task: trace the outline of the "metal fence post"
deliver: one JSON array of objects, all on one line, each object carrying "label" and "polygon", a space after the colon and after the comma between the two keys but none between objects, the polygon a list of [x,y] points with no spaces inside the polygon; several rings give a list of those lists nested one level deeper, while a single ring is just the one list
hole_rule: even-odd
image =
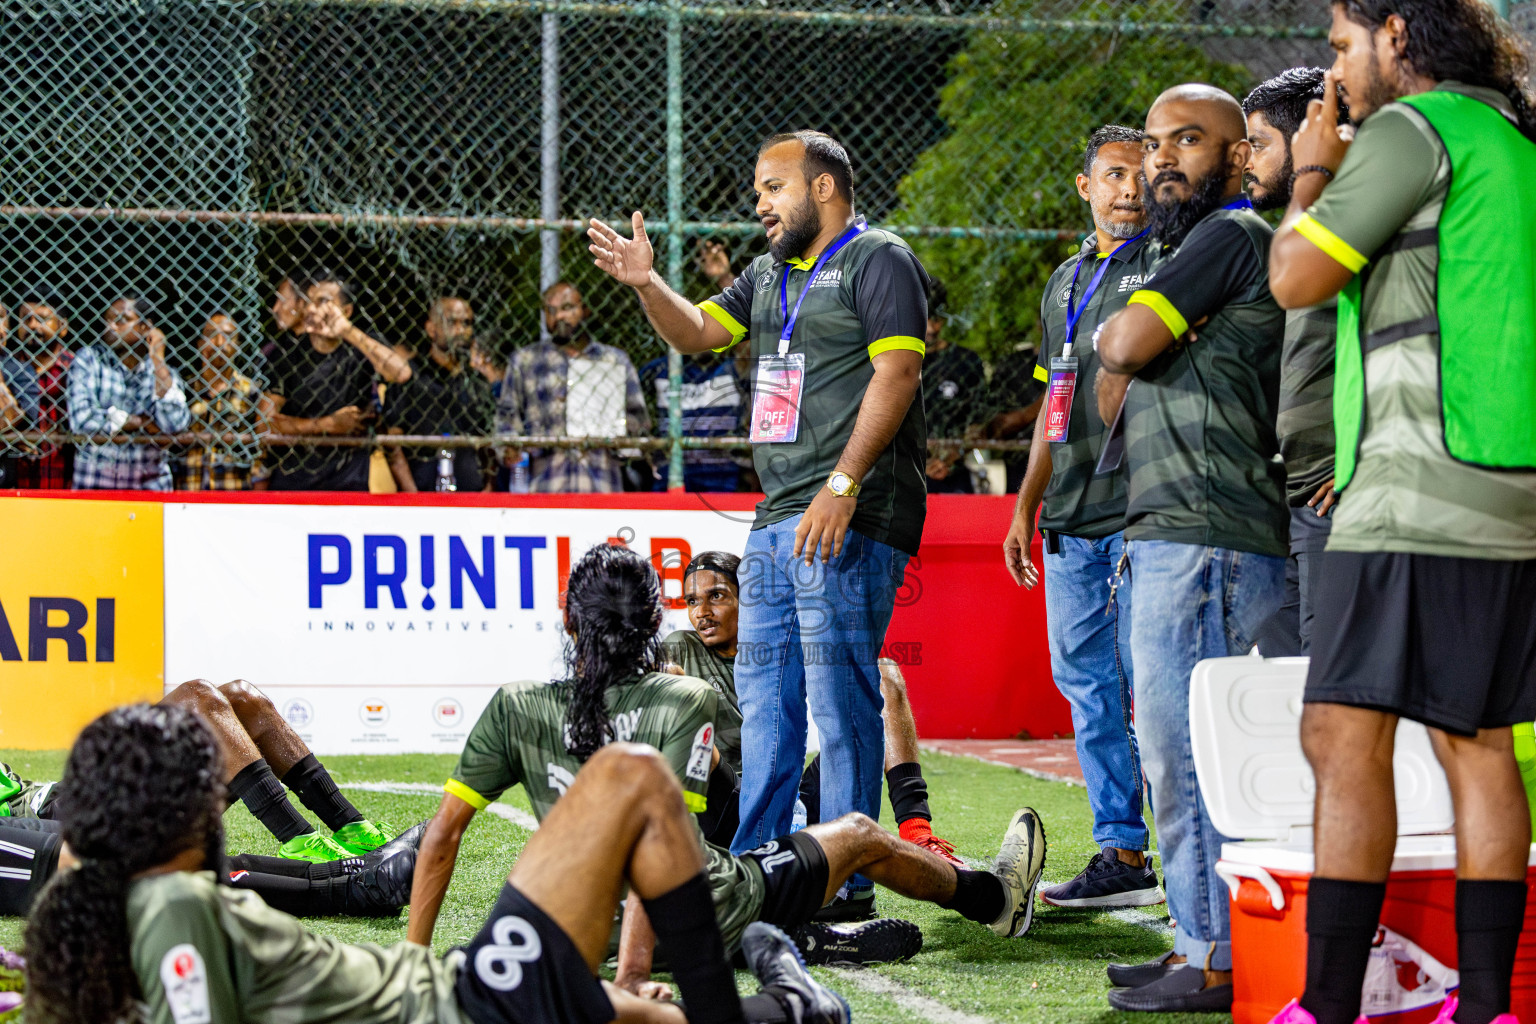
[{"label": "metal fence post", "polygon": [[[542,16],[542,69],[541,176],[541,218],[547,222],[560,219],[560,62],[559,15],[545,12]],[[547,229],[540,232],[540,293],[560,280],[560,231]],[[548,341],[548,331],[541,311],[539,319],[541,337]]]},{"label": "metal fence post", "polygon": [[[682,275],[684,238],[682,231],[684,216],[683,203],[682,22],[677,0],[670,0],[666,24],[667,110],[666,114],[667,154],[666,161],[668,228],[667,277],[669,286],[681,293],[683,289]],[[668,346],[668,435],[671,441],[668,482],[668,491],[680,492],[684,490],[684,467],[682,407],[683,360],[681,352]]]}]

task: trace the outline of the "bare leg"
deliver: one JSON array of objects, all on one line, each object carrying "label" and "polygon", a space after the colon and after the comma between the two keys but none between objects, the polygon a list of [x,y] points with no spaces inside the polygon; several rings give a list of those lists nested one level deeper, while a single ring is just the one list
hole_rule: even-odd
[{"label": "bare leg", "polygon": [[885,770],[889,770],[898,764],[919,762],[920,758],[917,733],[904,679],[898,663],[889,659],[881,659],[879,665],[881,677],[881,692],[884,700]]},{"label": "bare leg", "polygon": [[222,692],[207,680],[197,679],[183,683],[163,698],[162,703],[186,707],[197,713],[211,728],[223,754],[225,765],[225,783],[230,782],[243,769],[261,758],[262,753],[245,729],[230,702]]},{"label": "bare leg", "polygon": [[[1312,703],[1305,706],[1302,717],[1302,745],[1317,781],[1314,819],[1315,875],[1323,878],[1374,883],[1387,881],[1396,843],[1396,810],[1392,763],[1397,715],[1340,704]],[[1517,789],[1521,786],[1511,752],[1508,765]]]},{"label": "bare leg", "polygon": [[223,696],[256,747],[272,768],[275,775],[281,780],[294,765],[312,752],[278,711],[270,699],[251,683],[244,680],[236,680],[218,687],[218,692]]},{"label": "bare leg", "polygon": [[859,873],[903,896],[935,903],[948,903],[955,896],[957,877],[956,868],[940,857],[890,834],[865,815],[853,813],[828,822],[810,826],[804,831],[818,841],[827,859],[829,867],[827,903],[835,896],[842,883],[855,873]]},{"label": "bare leg", "polygon": [[1475,737],[1455,736],[1431,728],[1430,733],[1437,756],[1445,770],[1451,791],[1456,820],[1458,879],[1525,882],[1531,839],[1529,805],[1513,752],[1510,728],[1480,730]]}]

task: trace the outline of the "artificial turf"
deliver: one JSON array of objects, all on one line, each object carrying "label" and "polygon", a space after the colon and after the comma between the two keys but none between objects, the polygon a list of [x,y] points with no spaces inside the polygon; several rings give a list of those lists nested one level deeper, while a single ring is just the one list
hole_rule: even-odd
[{"label": "artificial turf", "polygon": [[[951,912],[881,891],[877,897],[881,914],[917,921],[926,937],[923,951],[909,962],[860,970],[816,968],[818,977],[847,996],[856,1020],[916,1023],[947,1018],[947,1024],[1022,1022],[1045,1024],[1219,1022],[1217,1016],[1121,1014],[1107,1007],[1105,964],[1148,960],[1168,949],[1172,939],[1162,907],[1102,914],[1038,906],[1032,930],[1020,939],[1003,939]],[[1086,793],[1081,787],[1029,777],[1012,769],[930,752],[923,755],[936,833],[952,841],[963,858],[989,867],[1012,811],[1027,804],[1039,811],[1049,835],[1045,882],[1065,881],[1081,869],[1095,850]],[[482,812],[466,834],[455,875],[438,923],[434,945],[439,952],[469,939],[476,932],[529,831],[507,819]],[[326,757],[325,764],[364,814],[404,827],[429,817],[439,801],[434,791],[393,793],[344,787],[357,783],[392,783],[397,788],[439,786],[454,763],[452,757],[424,755]],[[310,927],[345,940],[386,944],[403,940],[405,914],[397,920],[314,919]],[[233,807],[225,817],[230,851],[274,854],[276,843],[242,806]],[[0,751],[0,756],[27,778],[58,778],[63,753]],[[20,921],[0,918],[0,947],[20,947]],[[502,802],[527,812],[529,806],[520,789],[505,794]],[[745,991],[755,990],[749,975],[737,975]],[[893,828],[888,804],[881,821]]]}]

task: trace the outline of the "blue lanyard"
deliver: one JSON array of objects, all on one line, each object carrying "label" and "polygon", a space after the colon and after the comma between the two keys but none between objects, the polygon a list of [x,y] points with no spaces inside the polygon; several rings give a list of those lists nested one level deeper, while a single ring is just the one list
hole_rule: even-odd
[{"label": "blue lanyard", "polygon": [[793,311],[789,311],[787,296],[787,284],[790,268],[786,265],[781,281],[781,315],[785,318],[780,338],[779,356],[787,355],[789,345],[801,306],[824,265],[833,256],[852,239],[867,229],[867,223],[861,216],[821,254],[815,263],[808,278],[797,299]]},{"label": "blue lanyard", "polygon": [[1064,357],[1069,355],[1074,341],[1076,327],[1103,278],[1115,253],[1122,247],[1130,244],[1144,237],[1147,233],[1146,229],[1123,242],[1103,258],[1099,260],[1099,267],[1092,277],[1081,301],[1074,308],[1073,299],[1084,260],[1080,259],[1075,270],[1071,289],[1068,294],[1066,336],[1063,352]]},{"label": "blue lanyard", "polygon": [[1243,194],[1234,199],[1222,207],[1223,210],[1241,210],[1245,209],[1252,210],[1253,206],[1248,196]]}]

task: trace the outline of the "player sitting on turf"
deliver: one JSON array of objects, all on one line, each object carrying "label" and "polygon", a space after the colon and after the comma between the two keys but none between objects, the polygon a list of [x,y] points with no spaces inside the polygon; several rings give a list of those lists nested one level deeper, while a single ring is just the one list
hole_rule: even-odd
[{"label": "player sitting on turf", "polygon": [[[693,630],[674,631],[663,643],[663,658],[681,673],[703,679],[714,687],[721,700],[715,742],[722,766],[712,770],[708,819],[701,821],[707,839],[727,846],[739,826],[740,730],[742,719],[734,682],[739,601],[738,556],[710,550],[694,557],[684,571],[683,592]],[[880,659],[881,689],[884,700],[885,772],[890,799],[901,837],[962,867],[965,863],[955,856],[953,845],[932,832],[926,785],[919,761],[916,730],[901,669],[894,660]],[[804,771],[799,791],[810,823],[819,821],[820,753]],[[841,918],[820,912],[818,920],[873,917],[873,903],[865,900],[837,901],[825,909],[841,911]]]},{"label": "player sitting on turf", "polygon": [[[744,937],[743,952],[765,990],[743,1001],[713,918],[696,832],[668,765],[642,746],[617,745],[589,761],[558,810],[526,845],[484,927],[470,943],[439,960],[419,944],[351,945],[315,933],[252,895],[222,885],[224,770],[219,746],[202,719],[182,707],[138,704],[110,711],[87,726],[74,745],[59,788],[64,838],[80,864],[60,872],[42,893],[26,928],[28,1017],[32,1024],[191,1024],[197,1022],[372,1024],[599,1024],[613,1020],[657,1024],[743,1024],[747,1021],[848,1024],[847,1003],[809,978],[783,934],[764,925]],[[596,979],[619,896],[624,885],[670,924],[676,977],[687,1007],[639,999]]]},{"label": "player sitting on turf", "polygon": [[[631,740],[657,747],[682,784],[690,810],[705,811],[718,697],[701,679],[658,673],[661,584],[650,562],[628,549],[600,544],[571,568],[564,619],[569,637],[566,681],[513,683],[499,689],[473,727],[422,843],[413,890],[408,936],[415,942],[429,943],[464,832],[474,815],[512,786],[521,783],[539,820],[555,812],[579,766],[610,741]],[[900,894],[952,908],[1003,935],[1021,935],[1030,927],[1034,889],[1045,859],[1045,837],[1036,813],[1026,808],[1016,814],[1006,833],[995,872],[965,870],[895,837],[861,814],[851,814],[775,840],[738,858],[711,843],[704,846],[717,919],[729,945],[749,922],[763,920],[793,932],[806,925],[852,873],[859,872]],[[840,930],[818,925],[833,947],[825,955],[844,962],[871,962],[909,957],[921,947],[921,933],[910,922],[882,920]],[[619,955],[619,983],[636,991],[646,990],[651,969],[649,933],[637,902],[629,901]],[[827,943],[817,940],[813,953],[819,958]],[[681,950],[662,950],[674,963]]]},{"label": "player sitting on turf", "polygon": [[[318,863],[255,855],[236,855],[226,859],[225,870],[230,887],[255,891],[270,906],[296,916],[342,916],[373,917],[396,916],[409,901],[417,849],[425,822],[363,857]],[[58,870],[76,863],[64,848],[60,821],[31,818],[0,818],[0,916],[26,917],[39,892]]]},{"label": "player sitting on turf", "polygon": [[[160,702],[188,707],[207,721],[219,743],[229,773],[224,780],[230,796],[239,798],[280,843],[278,854],[283,858],[321,863],[362,856],[392,841],[398,833],[387,823],[368,821],[341,793],[328,772],[278,712],[272,702],[253,685],[240,679],[219,687],[199,678],[180,685]],[[0,763],[0,817],[55,818],[54,783],[25,781],[7,765]],[[284,782],[333,833],[325,838],[292,806],[284,790]]]}]

